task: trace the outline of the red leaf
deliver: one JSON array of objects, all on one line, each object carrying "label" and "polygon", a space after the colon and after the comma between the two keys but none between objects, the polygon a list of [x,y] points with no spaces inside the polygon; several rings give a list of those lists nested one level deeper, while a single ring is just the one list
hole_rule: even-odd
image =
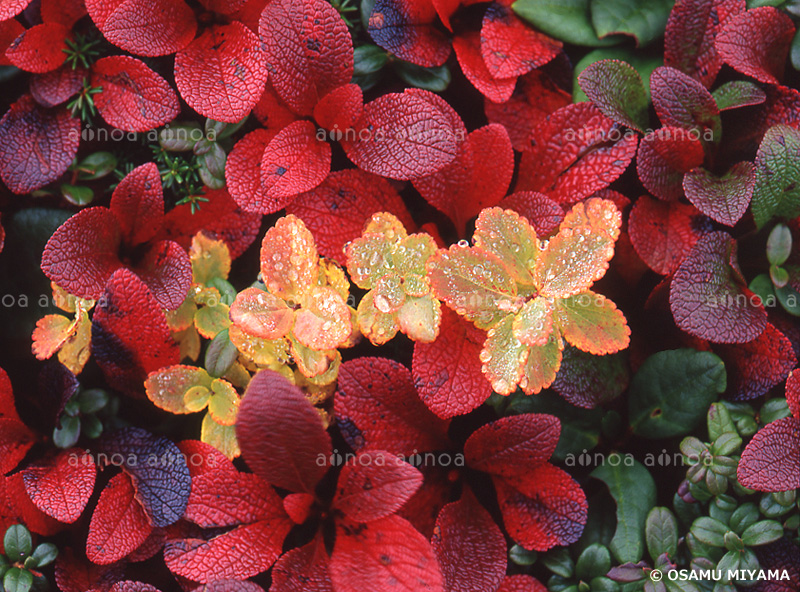
[{"label": "red leaf", "polygon": [[450,217],[454,222],[461,235],[465,234],[466,223],[472,218],[478,215],[482,209],[497,205],[505,195],[514,171],[514,154],[509,138],[503,126],[496,124],[491,124],[470,133],[466,140],[459,145],[456,157],[453,161],[434,174],[414,180],[414,186],[429,203]]},{"label": "red leaf", "polygon": [[86,7],[95,24],[109,42],[131,53],[146,56],[159,56],[171,54],[183,48],[193,40],[197,27],[193,12],[182,0],[86,0]]},{"label": "red leaf", "polygon": [[248,581],[234,580],[225,579],[213,581],[195,588],[192,592],[264,592],[263,588],[252,582]]},{"label": "red leaf", "polygon": [[[320,184],[330,172],[331,158],[331,149],[328,143],[318,139],[316,126],[310,121],[296,121],[285,128],[274,137],[266,147],[262,155],[260,169],[261,190],[268,199],[275,200],[283,207],[288,200],[298,194],[312,189]],[[261,213],[269,213],[262,207],[257,210]]]},{"label": "red leaf", "polygon": [[786,395],[787,403],[792,414],[795,418],[800,419],[800,370],[795,370],[790,373],[786,383]]},{"label": "red leaf", "polygon": [[340,368],[337,392],[334,401],[335,414],[341,431],[350,446],[356,450],[366,447],[370,449],[387,450],[395,454],[406,456],[420,452],[438,450],[447,448],[446,432],[448,424],[431,413],[417,395],[410,372],[396,361],[382,358],[362,357],[344,363]]},{"label": "red leaf", "polygon": [[381,177],[356,169],[348,169],[340,171],[332,172],[321,184],[311,191],[301,194],[286,206],[286,212],[301,218],[313,235],[320,254],[344,264],[345,259],[343,251],[345,244],[360,236],[366,223],[375,212],[386,211],[395,215],[411,233],[416,226],[401,197],[389,181]]},{"label": "red leaf", "polygon": [[531,576],[525,575],[514,575],[505,577],[496,592],[547,592],[547,587]]},{"label": "red leaf", "polygon": [[269,592],[334,592],[328,568],[329,561],[322,539],[318,536],[315,540],[304,546],[293,549],[284,554],[276,563],[272,571],[272,586]]},{"label": "red leaf", "polygon": [[481,54],[480,35],[476,30],[456,36],[453,40],[453,46],[459,63],[464,74],[473,85],[480,92],[490,101],[497,103],[502,103],[508,100],[513,94],[517,80],[516,76],[504,78],[495,78],[489,71]]},{"label": "red leaf", "polygon": [[70,31],[63,25],[59,23],[43,23],[28,29],[16,38],[6,50],[5,54],[12,64],[25,71],[37,73],[44,73],[57,69],[66,60],[67,39]]},{"label": "red leaf", "polygon": [[565,212],[559,204],[542,194],[535,192],[516,192],[504,198],[498,205],[503,209],[510,209],[525,217],[532,226],[539,237],[549,236],[557,230],[564,218]]},{"label": "red leaf", "polygon": [[391,453],[378,450],[360,452],[352,461],[345,465],[339,477],[337,493],[333,503],[336,508],[342,511],[348,519],[358,522],[371,522],[393,514],[407,501],[412,497],[422,484],[423,477],[419,470]]},{"label": "red leaf", "polygon": [[676,200],[683,196],[683,184],[684,174],[701,165],[705,156],[704,150],[699,135],[678,127],[665,127],[649,132],[640,142],[636,162],[638,176],[642,183],[653,195],[666,200]]},{"label": "red leaf", "polygon": [[259,101],[253,109],[253,113],[258,120],[273,133],[270,139],[279,131],[294,121],[298,119],[297,114],[288,106],[283,101],[277,94],[269,80]]},{"label": "red leaf", "polygon": [[5,488],[6,498],[13,515],[17,518],[15,522],[24,524],[32,532],[45,536],[51,536],[61,531],[65,525],[42,512],[31,500],[27,494],[23,480],[23,475],[20,471],[6,478]]},{"label": "red leaf", "polygon": [[[437,458],[442,461],[441,466],[434,466],[435,463],[428,463],[424,457],[414,457],[423,461],[418,466],[424,476],[423,485],[399,511],[397,515],[409,521],[417,530],[430,539],[434,534],[436,520],[441,509],[451,500],[458,485],[457,479],[452,469],[448,471],[443,465],[455,464],[454,458],[445,452],[443,456]],[[459,458],[458,465],[462,464]]]},{"label": "red leaf", "polygon": [[[9,66],[13,64],[4,54],[13,41],[25,32],[25,29],[20,22],[10,17],[9,19],[0,21],[0,65],[5,66]],[[0,2],[0,10],[2,10],[2,6]]]},{"label": "red leaf", "polygon": [[192,478],[192,489],[184,518],[204,528],[235,526],[267,520],[283,521],[288,522],[289,518],[282,509],[282,502],[270,485],[256,475],[231,471],[219,471]]},{"label": "red leaf", "polygon": [[402,93],[388,93],[365,105],[363,116],[341,143],[348,157],[359,167],[369,172],[401,180],[413,179],[437,172],[455,159],[459,145],[466,137],[463,125],[458,116],[441,98],[429,92],[416,89],[408,89]]},{"label": "red leaf", "polygon": [[125,580],[114,584],[110,590],[110,592],[160,592],[158,589],[151,585],[140,582],[128,580]]},{"label": "red leaf", "polygon": [[717,343],[747,343],[760,335],[767,323],[767,313],[747,287],[740,273],[736,259],[736,242],[726,232],[712,232],[700,238],[675,272],[670,291],[670,306],[677,326],[689,334]]},{"label": "red leaf", "polygon": [[60,23],[68,29],[72,29],[74,24],[87,13],[84,0],[41,0],[40,5],[41,16],[43,22],[55,22]]},{"label": "red leaf", "polygon": [[621,395],[628,387],[630,376],[627,361],[617,355],[592,355],[573,347],[565,347],[560,367],[552,388],[568,402],[578,407],[592,409]]},{"label": "red leaf", "polygon": [[679,70],[701,82],[707,89],[712,85],[722,65],[722,59],[718,54],[714,41],[718,32],[729,18],[746,10],[745,0],[678,0],[671,11],[667,24],[665,36],[665,55],[664,64]]},{"label": "red leaf", "polygon": [[41,268],[47,277],[70,293],[83,298],[98,298],[103,292],[106,283],[113,273],[122,266],[118,254],[121,242],[121,233],[116,216],[108,208],[94,207],[80,211],[62,224],[49,239],[43,251]]},{"label": "red leaf", "polygon": [[[783,580],[773,580],[765,579],[758,582],[752,587],[753,592],[795,592],[797,585],[800,580],[800,547],[790,541],[788,537],[784,537],[776,542],[758,547],[754,549],[761,568],[767,571],[778,570]],[[783,578],[784,569],[787,573],[789,579]]]},{"label": "red leaf", "polygon": [[365,525],[344,521],[337,526],[337,536],[330,564],[330,575],[336,592],[361,592],[366,581],[374,590],[393,590],[399,592],[444,592],[443,578],[433,551],[427,540],[406,521],[395,515]]},{"label": "red leaf", "polygon": [[791,342],[777,329],[768,322],[763,332],[754,340],[744,344],[733,346],[718,346],[717,351],[724,361],[728,374],[728,395],[735,400],[750,400],[766,394],[770,389],[784,380],[789,372],[795,367],[797,360]]},{"label": "red leaf", "polygon": [[110,204],[111,211],[116,215],[122,235],[123,240],[130,245],[137,245],[147,242],[155,236],[161,225],[164,214],[164,200],[161,179],[156,165],[151,162],[140,166],[134,169],[121,180],[113,192]]},{"label": "red leaf", "polygon": [[60,551],[55,564],[55,576],[56,582],[61,592],[85,592],[89,590],[99,590],[103,592],[107,592],[115,582],[120,581],[123,577],[124,565],[120,563],[104,566],[100,566],[90,563],[83,559],[77,558],[70,547]]},{"label": "red leaf", "polygon": [[87,557],[94,563],[104,565],[113,563],[127,556],[138,548],[150,535],[152,527],[144,510],[136,498],[136,492],[130,477],[124,472],[113,477],[101,494],[91,520],[87,537],[86,548]]},{"label": "red leaf", "polygon": [[226,456],[213,446],[197,440],[186,440],[176,444],[181,452],[187,459],[187,465],[192,478],[220,471],[227,472],[237,472],[235,467],[232,462]]},{"label": "red leaf", "polygon": [[742,453],[737,472],[739,481],[743,486],[760,491],[778,492],[800,488],[800,419],[789,417],[769,423],[758,432],[747,445]]},{"label": "red leaf", "polygon": [[163,555],[167,566],[174,574],[202,583],[206,583],[222,579],[245,579],[267,570],[281,554],[283,542],[293,524],[287,519],[278,523],[267,520],[245,525],[207,540],[193,538],[168,541]]},{"label": "red leaf", "polygon": [[742,12],[727,21],[716,38],[716,48],[723,60],[738,71],[767,84],[778,84],[783,75],[786,59],[795,31],[794,24],[788,15],[771,6],[765,6]]},{"label": "red leaf", "polygon": [[275,0],[267,5],[262,14],[259,26],[259,36],[263,44],[272,84],[280,97],[300,115],[310,115],[320,99],[334,89],[350,82],[353,74],[353,51],[352,41],[346,25],[334,7],[323,0],[309,0],[299,3],[292,0]]},{"label": "red leaf", "polygon": [[201,2],[207,10],[221,14],[231,14],[243,8],[247,4],[247,0],[201,0]]},{"label": "red leaf", "polygon": [[530,137],[530,149],[523,152],[518,181],[514,191],[537,191],[562,204],[572,204],[606,187],[623,173],[635,154],[638,138],[635,134],[622,134],[612,120],[601,114],[595,106],[589,103],[578,103],[559,109],[537,127]]},{"label": "red leaf", "polygon": [[258,37],[240,22],[232,22],[231,24],[211,27],[175,56],[175,82],[182,97],[193,109],[202,115],[220,121],[235,123],[243,119],[258,102],[264,91],[268,73]]},{"label": "red leaf", "polygon": [[16,418],[4,417],[0,419],[0,475],[5,475],[14,469],[25,456],[36,441],[35,434],[23,423]]},{"label": "red leaf", "polygon": [[561,42],[535,30],[515,16],[510,5],[494,1],[487,9],[483,19],[481,31],[481,53],[490,75],[495,78],[506,78],[523,75],[553,59],[560,51],[562,46]]},{"label": "red leaf", "polygon": [[489,101],[484,101],[484,108],[486,116],[490,123],[499,123],[506,128],[514,148],[519,151],[524,151],[530,147],[529,141],[534,129],[552,113],[572,102],[570,94],[557,86],[552,79],[543,72],[536,70],[518,79],[514,92],[509,100],[500,104]]},{"label": "red leaf", "polygon": [[153,557],[157,554],[161,552],[168,537],[165,529],[159,528],[153,528],[147,539],[134,551],[126,557],[129,562],[136,562],[145,561]]},{"label": "red leaf", "polygon": [[78,520],[94,490],[96,472],[93,457],[78,449],[71,449],[60,452],[56,457],[30,466],[22,472],[26,493],[41,511],[62,522],[72,523]]},{"label": "red leaf", "polygon": [[450,55],[450,47],[445,36],[435,28],[436,11],[432,3],[425,0],[376,0],[368,22],[368,32],[376,44],[403,60],[424,67],[441,66]]},{"label": "red leaf", "polygon": [[650,78],[650,83],[653,105],[662,125],[694,130],[701,135],[704,140],[710,131],[717,140],[720,136],[721,128],[718,107],[712,95],[700,82],[677,70],[662,66],[653,71]]},{"label": "red leaf", "polygon": [[9,419],[21,422],[15,406],[15,399],[11,382],[6,372],[0,367],[0,419]]},{"label": "red leaf", "polygon": [[81,90],[84,77],[88,74],[84,68],[73,69],[70,65],[63,65],[52,72],[31,76],[30,91],[35,100],[44,107],[53,107],[66,101]]},{"label": "red leaf", "polygon": [[729,226],[734,226],[743,216],[751,202],[755,185],[755,168],[752,162],[744,162],[736,163],[723,175],[719,177],[701,167],[695,169],[685,175],[683,182],[684,190],[689,201],[703,213],[719,223]]},{"label": "red leaf", "polygon": [[275,135],[270,130],[258,129],[243,137],[234,147],[228,156],[225,169],[226,183],[232,197],[243,211],[256,214],[276,212],[283,208],[289,200],[276,198],[268,195],[266,187],[262,185],[261,176],[261,161],[265,150],[270,141]]},{"label": "red leaf", "polygon": [[464,447],[464,453],[469,466],[474,469],[500,476],[509,477],[529,472],[545,462],[552,456],[558,441],[561,430],[559,419],[553,416],[542,414],[523,414],[503,418],[481,427],[470,435]]},{"label": "red leaf", "polygon": [[0,20],[10,19],[20,13],[30,4],[31,0],[0,0]]},{"label": "red leaf", "polygon": [[306,522],[311,515],[311,511],[316,501],[314,495],[306,493],[290,494],[283,498],[283,505],[284,509],[292,521],[296,524],[302,524]]},{"label": "red leaf", "polygon": [[628,224],[630,239],[636,252],[653,271],[662,275],[670,275],[676,270],[681,262],[704,232],[710,229],[710,223],[692,206],[677,202],[667,204],[653,199],[647,196],[642,196],[635,203],[630,214]]},{"label": "red leaf", "polygon": [[201,208],[192,214],[190,204],[181,204],[169,211],[163,219],[163,226],[157,238],[162,239],[171,239],[187,251],[190,247],[192,239],[200,230],[209,232],[224,240],[229,248],[232,260],[238,258],[255,240],[261,225],[261,215],[243,211],[225,189],[207,190],[204,195],[210,201],[202,203]]},{"label": "red leaf", "polygon": [[142,396],[143,383],[149,373],[166,366],[179,363],[179,348],[172,336],[160,306],[143,282],[128,269],[120,269],[114,273],[107,283],[106,290],[96,307],[93,315],[91,344],[93,355],[103,371],[110,386],[135,396]]},{"label": "red leaf", "polygon": [[511,538],[528,550],[544,551],[554,546],[571,544],[580,538],[587,519],[587,504],[585,494],[575,480],[566,472],[548,463],[544,463],[532,470],[515,477],[493,477],[505,526]]},{"label": "red leaf", "polygon": [[140,428],[124,428],[115,432],[104,435],[101,441],[101,449],[106,458],[118,465],[131,476],[136,492],[136,499],[141,503],[153,526],[164,527],[171,525],[181,518],[186,510],[191,488],[191,479],[187,463],[180,450],[174,443],[163,437],[157,437]]},{"label": "red leaf", "polygon": [[482,404],[493,392],[481,369],[482,364],[479,357],[486,334],[445,306],[442,311],[442,318],[439,335],[433,343],[415,343],[412,366],[412,372],[415,385],[423,402],[438,416],[444,419],[468,413]]},{"label": "red leaf", "polygon": [[442,509],[437,519],[432,545],[435,552],[445,580],[445,589],[449,592],[473,592],[483,590],[496,590],[505,575],[507,561],[506,556],[507,548],[504,536],[490,515],[478,502],[469,490],[465,491],[460,501],[449,504]]},{"label": "red leaf", "polygon": [[[142,132],[152,130],[174,119],[178,114],[180,109],[177,97],[167,81],[157,74],[138,59],[126,56],[112,56],[99,59],[92,67],[92,86],[99,87],[103,90],[92,97],[100,114],[107,123],[122,130],[132,132]],[[145,12],[150,13],[156,8],[148,6]],[[127,0],[127,4],[138,0]]]},{"label": "red leaf", "polygon": [[327,130],[336,130],[331,133],[331,139],[341,139],[346,130],[354,125],[361,116],[363,109],[363,95],[359,86],[351,83],[337,88],[326,94],[314,108],[313,117],[320,126]]},{"label": "red leaf", "polygon": [[249,384],[240,408],[236,429],[243,456],[252,470],[270,484],[295,492],[313,493],[315,486],[327,471],[328,463],[317,461],[330,458],[331,450],[330,437],[325,430],[319,415],[300,390],[276,372],[264,370],[255,375]]},{"label": "red leaf", "polygon": [[39,107],[30,95],[24,95],[10,107],[0,121],[0,134],[4,139],[0,147],[0,177],[10,190],[18,194],[28,193],[58,179],[67,169],[76,155],[80,139],[80,121],[72,117],[67,109],[47,110]]},{"label": "red leaf", "polygon": [[191,262],[188,255],[184,249],[172,241],[154,242],[134,270],[139,277],[147,286],[160,307],[169,310],[174,310],[182,304],[189,290],[192,280]]}]

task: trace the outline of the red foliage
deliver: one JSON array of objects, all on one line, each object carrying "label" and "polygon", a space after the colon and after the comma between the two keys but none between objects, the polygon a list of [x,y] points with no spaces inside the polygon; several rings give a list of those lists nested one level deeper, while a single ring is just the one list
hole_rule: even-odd
[{"label": "red foliage", "polygon": [[450,53],[450,47],[444,35],[432,25],[437,15],[434,3],[424,0],[377,0],[369,17],[368,31],[373,40],[381,47],[404,60],[424,67],[439,66],[446,61]]},{"label": "red foliage", "polygon": [[94,490],[96,472],[92,457],[83,451],[74,448],[60,452],[57,456],[35,463],[21,472],[26,492],[36,506],[44,513],[62,522],[72,523],[78,520]]},{"label": "red foliage", "polygon": [[64,63],[66,56],[64,51],[67,47],[65,41],[68,37],[69,29],[60,23],[46,22],[26,30],[15,39],[6,50],[5,55],[12,64],[25,71],[37,73],[45,73],[56,69]]}]

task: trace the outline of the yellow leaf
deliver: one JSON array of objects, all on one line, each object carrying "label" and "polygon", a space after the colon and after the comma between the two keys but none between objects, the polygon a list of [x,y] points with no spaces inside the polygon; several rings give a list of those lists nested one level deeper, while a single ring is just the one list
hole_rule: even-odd
[{"label": "yellow leaf", "polygon": [[292,358],[300,371],[308,378],[320,376],[329,370],[338,353],[338,350],[315,350],[307,347],[292,336],[290,338]]},{"label": "yellow leaf", "polygon": [[195,388],[208,392],[213,380],[203,368],[185,365],[173,365],[149,374],[144,384],[147,396],[157,407],[176,414],[184,414],[193,412],[200,409],[190,409],[186,403],[186,395],[189,390]]},{"label": "yellow leaf", "polygon": [[206,285],[212,278],[219,278],[227,280],[231,265],[231,259],[229,249],[225,242],[221,240],[216,240],[208,236],[201,231],[193,237],[189,253],[191,261],[194,283]]},{"label": "yellow leaf", "polygon": [[371,292],[375,307],[381,312],[386,314],[398,311],[405,301],[405,293],[402,287],[402,279],[397,273],[391,272],[377,280]]},{"label": "yellow leaf", "polygon": [[561,365],[563,345],[563,341],[556,332],[552,332],[548,341],[545,345],[527,348],[528,352],[519,385],[526,394],[537,394],[543,389],[548,387],[552,384]]},{"label": "yellow leaf", "polygon": [[185,330],[173,333],[173,340],[179,344],[181,360],[188,359],[196,362],[200,353],[201,346],[200,337],[193,324]]},{"label": "yellow leaf", "polygon": [[88,311],[93,308],[95,301],[91,299],[83,299],[68,293],[67,291],[59,286],[55,282],[51,282],[51,286],[55,305],[60,309],[66,312],[75,313],[79,304],[83,310]]},{"label": "yellow leaf", "polygon": [[229,316],[230,309],[227,305],[220,303],[214,306],[206,306],[199,309],[195,315],[194,322],[199,333],[204,337],[208,339],[212,339],[220,332],[228,328],[231,324]]},{"label": "yellow leaf", "polygon": [[530,349],[520,342],[513,334],[513,315],[508,315],[488,331],[486,340],[480,355],[482,370],[491,384],[494,391],[504,396],[514,392],[522,376],[523,367],[529,354]]},{"label": "yellow leaf", "polygon": [[387,212],[379,212],[374,214],[366,224],[362,234],[374,233],[383,235],[390,243],[396,243],[404,239],[408,236],[405,228],[400,220],[392,214]]},{"label": "yellow leaf", "polygon": [[349,296],[350,284],[343,269],[334,261],[326,258],[320,258],[319,263],[319,273],[317,281],[317,286],[328,286],[334,289],[345,301]]},{"label": "yellow leaf", "polygon": [[212,382],[211,388],[212,394],[208,403],[209,413],[214,421],[220,425],[231,426],[235,424],[238,413],[240,398],[233,386],[225,380],[217,379]]},{"label": "yellow leaf", "polygon": [[412,273],[402,276],[402,286],[405,293],[409,296],[421,297],[430,293],[431,289],[431,285],[428,279],[423,275]]},{"label": "yellow leaf", "polygon": [[539,244],[535,231],[525,218],[515,212],[495,207],[484,209],[476,220],[476,229],[474,235],[474,242],[475,246],[495,255],[505,263],[515,281],[527,285],[533,285],[533,279],[531,271],[534,263],[539,254]]},{"label": "yellow leaf", "polygon": [[201,441],[215,447],[227,457],[232,460],[238,457],[241,453],[236,436],[235,426],[224,426],[215,422],[209,413],[204,417],[201,428]]},{"label": "yellow leaf", "polygon": [[89,318],[86,310],[82,310],[79,305],[79,316],[76,322],[76,327],[58,352],[58,359],[65,366],[75,375],[80,374],[91,355],[91,332],[92,324]]},{"label": "yellow leaf", "polygon": [[360,301],[357,311],[357,320],[360,331],[373,345],[381,345],[387,342],[393,338],[400,329],[394,314],[381,312],[376,306],[373,299],[373,291],[369,291]]},{"label": "yellow leaf", "polygon": [[266,340],[251,336],[242,331],[239,327],[232,325],[229,329],[229,338],[236,348],[244,357],[260,367],[276,370],[285,365],[289,358],[289,351],[286,339]]},{"label": "yellow leaf", "polygon": [[199,306],[215,306],[220,303],[221,303],[222,299],[220,292],[216,288],[210,287],[205,287],[198,284],[193,284],[193,290],[189,292],[192,296],[195,303]]},{"label": "yellow leaf", "polygon": [[176,332],[184,331],[192,325],[197,308],[194,300],[194,296],[190,293],[182,304],[175,310],[165,312],[167,322],[171,331]]},{"label": "yellow leaf", "polygon": [[193,386],[185,391],[183,401],[186,411],[192,413],[201,411],[207,407],[209,403],[211,395],[211,391],[204,386]]},{"label": "yellow leaf", "polygon": [[301,386],[306,393],[313,396],[310,397],[314,405],[320,404],[333,392],[341,363],[342,358],[340,352],[334,350],[332,359],[330,361],[327,370],[321,374],[309,377],[302,374],[299,368],[295,374],[302,376],[302,380],[294,382],[299,386]]},{"label": "yellow leaf", "polygon": [[515,316],[513,324],[514,336],[527,346],[541,346],[548,342],[553,326],[553,306],[548,300],[542,297],[537,297],[527,302]]},{"label": "yellow leaf", "polygon": [[487,329],[509,314],[517,311],[523,305],[517,294],[517,286],[504,263],[494,255],[485,251],[455,244],[448,250],[440,250],[427,263],[428,275],[434,295],[447,304],[460,315],[475,323],[478,328]]},{"label": "yellow leaf", "polygon": [[556,317],[561,333],[568,342],[579,349],[595,355],[600,355],[614,353],[628,347],[630,339],[630,330],[622,313],[613,302],[601,295],[588,291],[557,302]]},{"label": "yellow leaf", "polygon": [[327,287],[317,287],[303,299],[301,308],[295,312],[295,320],[292,335],[306,347],[317,350],[323,350],[336,348],[350,336],[352,330],[350,312],[345,302],[334,289]]},{"label": "yellow leaf", "polygon": [[375,233],[369,233],[353,240],[346,249],[347,269],[352,281],[359,287],[363,289],[372,289],[376,281],[392,269],[391,259],[394,245],[383,234]]},{"label": "yellow leaf", "polygon": [[566,215],[560,226],[560,229],[586,227],[605,232],[615,241],[619,236],[622,219],[621,214],[614,203],[609,200],[598,198],[591,198],[581,202],[577,203]]},{"label": "yellow leaf", "polygon": [[403,276],[412,273],[425,275],[425,265],[429,259],[438,249],[433,237],[425,233],[418,233],[409,236],[396,245],[393,251],[392,257],[396,272]]},{"label": "yellow leaf", "polygon": [[441,303],[429,294],[421,298],[409,297],[397,313],[397,319],[401,331],[414,341],[429,343],[435,341],[439,333],[439,328],[441,320]]},{"label": "yellow leaf", "polygon": [[268,230],[263,240],[261,250],[261,273],[268,291],[290,303],[299,301],[301,295],[307,293],[316,282],[318,271],[318,254],[313,237],[301,220],[293,215],[287,215],[276,222],[275,226]]},{"label": "yellow leaf", "polygon": [[251,376],[245,367],[236,360],[231,366],[226,373],[223,378],[237,387],[241,389],[245,389],[249,383]]},{"label": "yellow leaf", "polygon": [[57,352],[70,336],[76,328],[78,322],[61,315],[53,314],[44,317],[38,320],[32,335],[32,351],[38,360],[43,360],[48,359]]}]

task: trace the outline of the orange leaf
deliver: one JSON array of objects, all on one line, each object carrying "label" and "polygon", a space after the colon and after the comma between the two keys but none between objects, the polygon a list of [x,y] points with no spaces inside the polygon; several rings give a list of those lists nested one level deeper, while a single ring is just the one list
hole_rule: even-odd
[{"label": "orange leaf", "polygon": [[287,215],[277,221],[274,227],[267,231],[262,243],[261,254],[261,271],[268,290],[273,294],[286,300],[299,300],[299,296],[308,291],[316,280],[318,269],[318,254],[313,237],[300,219],[292,215]]},{"label": "orange leaf", "polygon": [[630,330],[622,313],[613,302],[598,294],[588,291],[557,302],[556,319],[563,336],[569,343],[582,350],[592,354],[599,355],[614,353],[628,346],[630,339]]},{"label": "orange leaf", "polygon": [[291,330],[294,319],[294,311],[287,306],[284,301],[265,291],[252,287],[244,290],[238,294],[230,310],[230,317],[233,323],[251,336],[269,340],[283,337]]}]

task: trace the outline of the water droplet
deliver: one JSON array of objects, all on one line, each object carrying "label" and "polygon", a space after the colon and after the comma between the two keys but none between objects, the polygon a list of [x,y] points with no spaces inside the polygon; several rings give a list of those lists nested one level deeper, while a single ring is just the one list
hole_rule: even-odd
[{"label": "water droplet", "polygon": [[387,298],[383,294],[379,294],[374,297],[374,302],[377,309],[381,312],[387,314],[390,312],[391,308],[390,304]]},{"label": "water droplet", "polygon": [[467,240],[463,239],[462,239],[458,241],[457,245],[460,247],[469,247],[469,244]]}]

